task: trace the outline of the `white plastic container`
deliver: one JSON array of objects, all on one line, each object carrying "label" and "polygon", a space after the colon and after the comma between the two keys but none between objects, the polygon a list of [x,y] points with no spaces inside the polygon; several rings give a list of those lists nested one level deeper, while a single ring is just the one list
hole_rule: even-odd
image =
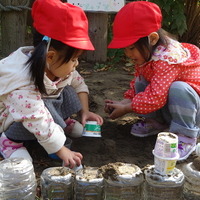
[{"label": "white plastic container", "polygon": [[4,159],[4,160],[0,162],[0,199],[3,200],[35,200],[37,184],[33,166],[31,161],[21,158],[10,158],[8,159]]},{"label": "white plastic container", "polygon": [[169,132],[162,132],[158,134],[154,150],[154,155],[158,156],[159,157],[172,159],[170,158],[177,158],[178,154],[178,139],[177,135],[174,134]]},{"label": "white plastic container", "polygon": [[176,163],[179,157],[178,150],[178,139],[177,135],[174,134],[169,132],[162,132],[158,134],[154,150],[153,151],[154,159],[155,171],[161,174],[161,175],[165,175],[172,174],[174,169],[176,165]]},{"label": "white plastic container", "polygon": [[82,136],[91,137],[101,137],[101,126],[99,124],[98,125],[96,121],[87,121],[84,127],[84,128]]},{"label": "white plastic container", "polygon": [[172,158],[165,158],[155,155],[154,151],[153,150],[154,158],[155,171],[161,174],[161,175],[165,175],[172,174],[174,169],[176,165],[177,160],[179,157],[179,155],[176,156],[178,157]]}]

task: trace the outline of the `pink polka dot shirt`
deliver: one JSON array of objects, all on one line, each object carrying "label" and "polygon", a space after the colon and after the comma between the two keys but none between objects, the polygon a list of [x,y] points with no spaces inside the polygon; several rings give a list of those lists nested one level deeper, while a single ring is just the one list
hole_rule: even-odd
[{"label": "pink polka dot shirt", "polygon": [[[197,93],[200,94],[200,50],[195,46],[191,44],[183,43],[182,44],[174,40],[169,39],[170,42],[167,49],[163,46],[158,46],[153,55],[150,61],[139,66],[135,66],[135,70],[134,77],[130,84],[130,89],[124,93],[124,98],[132,99],[132,110],[139,114],[147,114],[157,110],[163,107],[166,103],[170,86],[174,81],[183,81],[187,83],[194,88]],[[135,93],[134,86],[136,78],[142,76],[149,82],[149,84],[144,91],[137,94]]]}]

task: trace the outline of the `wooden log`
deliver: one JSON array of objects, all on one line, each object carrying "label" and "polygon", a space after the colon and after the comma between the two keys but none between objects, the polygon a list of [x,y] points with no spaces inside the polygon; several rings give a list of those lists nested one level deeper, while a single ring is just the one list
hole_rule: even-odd
[{"label": "wooden log", "polygon": [[98,63],[105,62],[107,59],[107,35],[108,17],[108,13],[88,12],[85,14],[87,14],[89,25],[89,35],[92,42],[95,48],[95,51],[88,51],[83,55],[83,59],[90,62],[100,62]]},{"label": "wooden log", "polygon": [[[2,48],[2,52],[3,56],[7,56],[8,55],[18,48],[25,45],[26,29],[27,14],[28,10],[24,9],[21,9],[21,11],[17,11],[12,9],[9,10],[11,11],[3,11],[2,9],[1,16],[1,28]],[[0,0],[0,2],[4,7],[9,6],[17,7],[18,6],[24,6],[24,4],[28,1],[22,0]]]}]

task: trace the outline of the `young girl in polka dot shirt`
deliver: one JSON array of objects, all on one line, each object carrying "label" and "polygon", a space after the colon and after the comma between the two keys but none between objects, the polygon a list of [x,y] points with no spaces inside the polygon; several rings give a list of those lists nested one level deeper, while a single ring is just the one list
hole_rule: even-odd
[{"label": "young girl in polka dot shirt", "polygon": [[134,77],[130,84],[130,89],[125,92],[123,101],[106,100],[105,110],[111,119],[115,119],[128,113],[134,112],[141,117],[132,127],[131,134],[135,136],[144,137],[156,134],[166,129],[178,135],[179,145],[179,160],[185,160],[195,150],[197,139],[200,133],[200,49],[193,45],[185,43],[181,43],[167,36],[166,32],[161,28],[162,16],[160,9],[156,4],[145,1],[137,1],[126,4],[118,13],[115,18],[113,28],[113,38],[108,48],[124,48],[125,55],[133,61],[135,70]]},{"label": "young girl in polka dot shirt", "polygon": [[84,11],[80,8],[67,3],[63,3],[59,0],[35,0],[32,9],[33,25],[36,30],[34,37],[34,47],[21,47],[7,57],[0,61],[0,86],[0,131],[1,135],[0,140],[0,152],[4,158],[22,157],[31,160],[32,159],[24,145],[27,140],[37,140],[40,145],[45,149],[48,154],[55,154],[63,161],[64,165],[72,168],[81,164],[82,156],[79,152],[72,151],[65,146],[66,138],[66,133],[73,131],[77,123],[69,122],[72,114],[79,113],[81,118],[82,126],[79,122],[83,130],[84,123],[88,120],[97,121],[101,126],[104,120],[98,115],[89,111],[88,102],[88,89],[83,79],[76,70],[78,63],[78,57],[82,54],[83,50],[95,50],[88,36],[88,22]]}]

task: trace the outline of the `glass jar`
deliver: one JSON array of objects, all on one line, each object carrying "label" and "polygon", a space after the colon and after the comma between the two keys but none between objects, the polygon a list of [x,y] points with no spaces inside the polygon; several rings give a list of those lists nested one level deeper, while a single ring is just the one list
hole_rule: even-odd
[{"label": "glass jar", "polygon": [[144,191],[144,199],[147,200],[161,200],[159,199],[166,200],[183,200],[183,191],[184,179],[184,175],[180,169],[174,168],[173,172],[169,175],[162,175],[154,171],[154,166],[150,166],[146,168],[144,172],[145,176],[145,181],[144,188],[143,193]]},{"label": "glass jar", "polygon": [[41,194],[44,200],[68,200],[72,200],[73,198],[73,181],[74,177],[71,170],[69,168],[65,167],[50,167],[52,168],[48,168],[43,171],[40,178]]},{"label": "glass jar", "polygon": [[34,200],[36,195],[36,190],[37,184],[33,166],[31,161],[21,158],[8,158],[0,162],[0,199],[3,200]]}]

